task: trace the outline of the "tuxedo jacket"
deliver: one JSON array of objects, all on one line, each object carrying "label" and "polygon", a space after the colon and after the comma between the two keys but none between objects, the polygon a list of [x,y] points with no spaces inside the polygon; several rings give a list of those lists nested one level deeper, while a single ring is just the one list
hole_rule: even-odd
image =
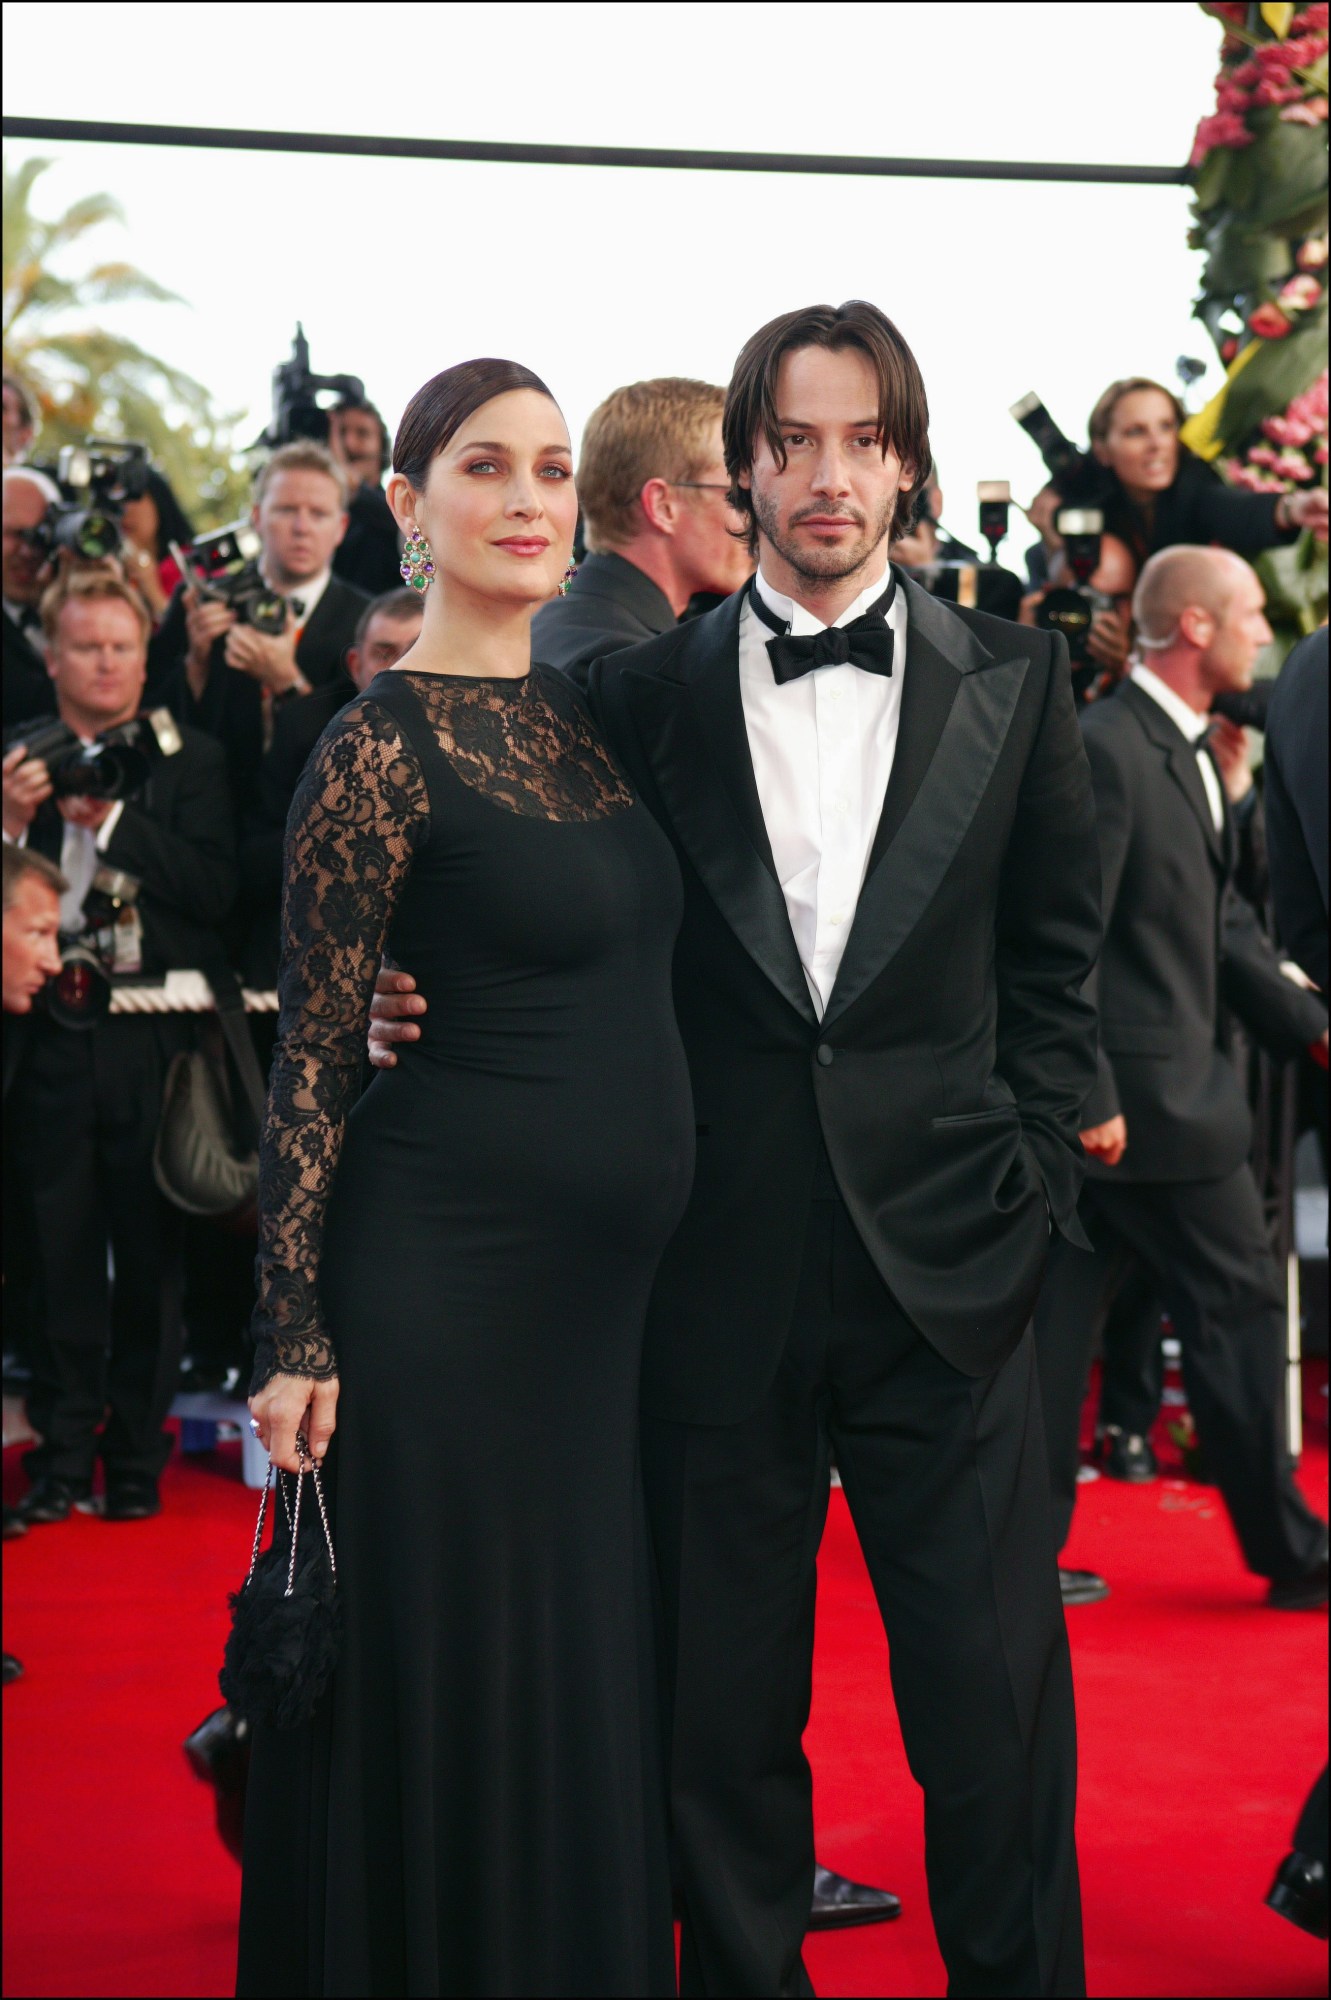
[{"label": "tuxedo jacket", "polygon": [[[233,905],[237,884],[234,829],[223,754],[218,745],[198,732],[184,730],[182,749],[156,764],[146,785],[127,801],[101,859],[109,867],[130,873],[141,882],[137,904],[143,928],[144,974],[161,976],[171,969],[199,969],[208,950],[215,950],[217,933]],[[59,865],[65,824],[53,800],[38,810],[29,833],[29,844]]]},{"label": "tuxedo jacket", "polygon": [[688,1210],[661,1263],[650,1304],[643,1387],[645,1407],[675,1420],[730,1424],[751,1413],[774,1376],[791,1323],[810,1201],[823,1149],[856,1227],[886,1284],[923,1335],[959,1370],[979,1377],[1013,1349],[1030,1314],[1046,1262],[1050,1221],[1079,1242],[1080,1110],[1095,1071],[1095,1017],[1082,989],[1099,944],[1099,897],[1093,802],[1062,639],[940,603],[903,577],[909,634],[897,747],[863,887],[825,1019],[817,1020],[772,861],[747,743],[738,681],[739,592],[706,616],[591,667],[586,690],[608,741],[674,845],[684,877],[685,907],[675,960],[675,999],[696,1101],[697,1171]]},{"label": "tuxedo jacket", "polygon": [[6,730],[19,724],[56,715],[55,693],[43,656],[7,611],[0,611],[0,663],[3,673],[3,726]]},{"label": "tuxedo jacket", "polygon": [[286,821],[294,795],[307,761],[328,724],[355,695],[355,688],[338,681],[282,703],[275,709],[272,741],[262,760],[254,788],[242,812],[239,854],[241,883],[241,967],[244,984],[257,989],[271,989],[276,983],[280,950],[280,918]]},{"label": "tuxedo jacket", "polygon": [[1091,987],[1100,1019],[1098,1074],[1084,1113],[1088,1127],[1122,1113],[1128,1129],[1128,1150],[1112,1170],[1095,1161],[1089,1170],[1097,1179],[1142,1182],[1214,1181],[1235,1170],[1250,1153],[1251,1121],[1246,1095],[1227,1049],[1229,1008],[1276,1057],[1289,1057],[1320,1036],[1327,1018],[1323,1004],[1288,981],[1251,907],[1233,888],[1238,843],[1230,812],[1217,833],[1193,745],[1152,697],[1129,679],[1113,697],[1086,710],[1083,729],[1094,784],[1103,883],[1105,942]]},{"label": "tuxedo jacket", "polygon": [[621,555],[610,553],[587,555],[565,593],[542,606],[532,624],[532,657],[543,664],[577,675],[594,660],[620,648],[637,645],[671,629],[676,621],[669,601],[652,579]]},{"label": "tuxedo jacket", "polygon": [[1328,961],[1328,634],[1325,626],[1296,645],[1280,674],[1267,717],[1265,749],[1265,793],[1272,886],[1279,936],[1291,955],[1325,993],[1331,983]]}]

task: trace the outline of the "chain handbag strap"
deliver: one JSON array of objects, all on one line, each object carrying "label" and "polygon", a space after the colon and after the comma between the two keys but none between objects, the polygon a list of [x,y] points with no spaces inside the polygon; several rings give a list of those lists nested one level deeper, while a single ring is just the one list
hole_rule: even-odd
[{"label": "chain handbag strap", "polygon": [[246,1587],[252,1580],[259,1556],[270,1491],[276,1481],[280,1493],[290,1532],[290,1552],[284,1597],[293,1595],[304,1474],[307,1470],[312,1478],[334,1585],[337,1578],[336,1559],[318,1465],[310,1453],[305,1433],[298,1431],[296,1439],[300,1469],[296,1477],[294,1510],[287,1498],[286,1490],[270,1460],[268,1473],[261,1495],[250,1563],[246,1579]]}]

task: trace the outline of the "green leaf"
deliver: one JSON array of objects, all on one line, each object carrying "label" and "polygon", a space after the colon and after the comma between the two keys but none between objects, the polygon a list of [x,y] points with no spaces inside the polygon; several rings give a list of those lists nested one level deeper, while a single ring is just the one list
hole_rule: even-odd
[{"label": "green leaf", "polygon": [[1262,348],[1232,384],[1221,414],[1219,431],[1226,448],[1237,452],[1252,439],[1264,417],[1283,412],[1291,400],[1310,386],[1326,365],[1327,313],[1325,299],[1315,310],[1296,316],[1291,332],[1282,339],[1263,341]]},{"label": "green leaf", "polygon": [[1328,562],[1326,545],[1318,544],[1318,554],[1310,565],[1302,559],[1302,536],[1299,543],[1266,551],[1253,564],[1266,591],[1268,614],[1274,622],[1302,624],[1310,616],[1312,621],[1303,628],[1311,631],[1326,616],[1328,597]]},{"label": "green leaf", "polygon": [[[1243,222],[1251,231],[1284,223],[1326,199],[1329,181],[1325,129],[1281,122],[1272,109],[1272,121],[1261,130],[1255,144],[1247,150],[1254,178],[1252,198],[1244,204]],[[1254,114],[1254,123],[1265,114]]]},{"label": "green leaf", "polygon": [[1294,265],[1290,244],[1283,236],[1254,232],[1244,218],[1216,223],[1206,233],[1207,260],[1202,281],[1203,290],[1207,295],[1222,297],[1249,293],[1275,283],[1289,274]]}]

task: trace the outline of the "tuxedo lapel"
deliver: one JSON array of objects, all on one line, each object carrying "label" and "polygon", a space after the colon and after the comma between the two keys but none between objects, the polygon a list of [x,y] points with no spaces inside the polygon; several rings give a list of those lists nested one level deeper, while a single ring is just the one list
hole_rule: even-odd
[{"label": "tuxedo lapel", "polygon": [[674,831],[713,901],[755,964],[809,1024],[817,1021],[772,857],[753,772],[739,689],[738,635],[741,592],[698,621],[677,657],[675,678],[624,671],[640,735]]},{"label": "tuxedo lapel", "polygon": [[1156,700],[1128,680],[1120,689],[1116,699],[1127,701],[1149,738],[1163,751],[1168,771],[1187,799],[1202,828],[1213,862],[1222,871],[1226,866],[1226,844],[1222,833],[1216,830],[1206,789],[1199,766],[1197,746],[1189,742]]},{"label": "tuxedo lapel", "polygon": [[907,583],[908,635],[897,752],[855,917],[825,1016],[825,1027],[847,1010],[887,966],[926,911],[951,866],[992,776],[1029,666],[1026,656],[997,663],[971,628],[917,586]]}]

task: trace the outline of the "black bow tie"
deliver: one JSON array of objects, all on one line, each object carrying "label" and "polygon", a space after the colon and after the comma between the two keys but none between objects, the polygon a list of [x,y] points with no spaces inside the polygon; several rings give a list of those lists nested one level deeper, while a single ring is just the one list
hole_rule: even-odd
[{"label": "black bow tie", "polygon": [[785,624],[763,599],[754,582],[750,587],[750,603],[760,620],[779,635],[766,643],[775,681],[782,685],[822,666],[849,664],[864,671],[891,678],[893,663],[894,634],[886,619],[897,585],[893,575],[885,592],[868,610],[845,626],[830,626],[811,636],[791,637]]}]

